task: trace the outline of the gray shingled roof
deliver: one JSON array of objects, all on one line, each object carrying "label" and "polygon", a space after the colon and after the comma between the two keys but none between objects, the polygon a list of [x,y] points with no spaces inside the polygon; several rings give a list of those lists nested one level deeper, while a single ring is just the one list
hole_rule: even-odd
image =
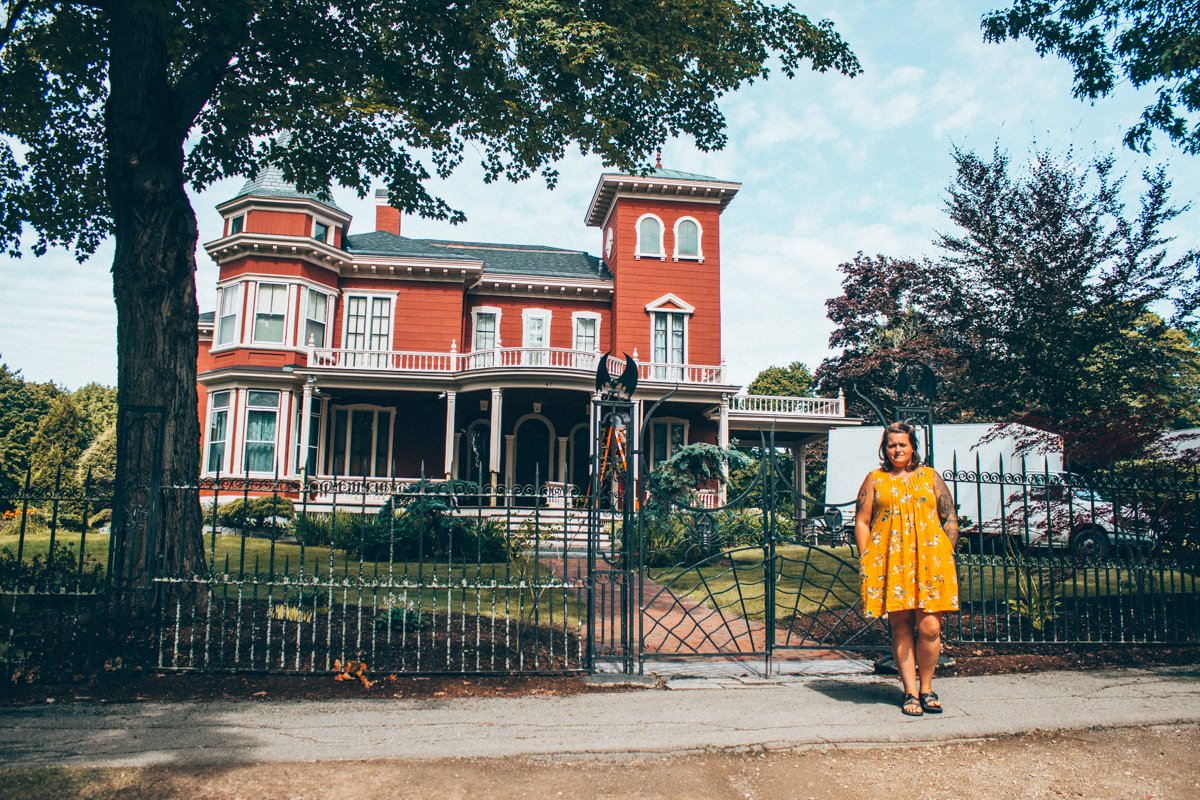
[{"label": "gray shingled roof", "polygon": [[345,240],[345,248],[348,253],[356,255],[383,255],[405,257],[464,259],[484,261],[484,273],[529,275],[539,277],[594,278],[608,280],[613,277],[600,259],[585,252],[547,246],[469,242],[427,239],[414,239],[380,231],[348,235]]},{"label": "gray shingled roof", "polygon": [[323,199],[315,193],[300,193],[293,184],[285,180],[281,169],[275,165],[268,165],[263,167],[255,177],[248,179],[233,199],[248,196],[293,198],[313,200],[340,212],[345,213],[331,198]]},{"label": "gray shingled roof", "polygon": [[214,324],[215,320],[215,311],[209,311],[199,313],[199,324]]},{"label": "gray shingled roof", "polygon": [[523,245],[435,240],[424,240],[428,245],[471,258],[484,260],[484,273],[515,274],[542,277],[587,278],[609,280],[613,277],[601,259],[582,251],[535,245]]},{"label": "gray shingled roof", "polygon": [[478,259],[478,255],[466,255],[455,252],[449,252],[444,248],[436,248],[431,246],[424,240],[413,239],[383,231],[373,231],[345,236],[344,245],[347,252],[353,254],[432,258],[463,259],[461,258]]}]

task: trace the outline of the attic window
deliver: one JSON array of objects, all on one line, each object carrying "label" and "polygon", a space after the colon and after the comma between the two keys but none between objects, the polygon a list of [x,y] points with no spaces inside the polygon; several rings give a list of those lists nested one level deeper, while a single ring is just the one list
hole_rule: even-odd
[{"label": "attic window", "polygon": [[230,219],[229,234],[232,235],[243,232],[244,228],[245,214],[234,217]]},{"label": "attic window", "polygon": [[314,221],[313,230],[313,238],[323,242],[328,242],[330,227],[328,224],[320,221]]}]

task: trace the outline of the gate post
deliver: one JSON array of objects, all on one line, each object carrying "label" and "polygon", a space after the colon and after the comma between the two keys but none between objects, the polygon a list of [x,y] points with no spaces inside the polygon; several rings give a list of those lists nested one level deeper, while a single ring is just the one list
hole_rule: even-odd
[{"label": "gate post", "polygon": [[[631,459],[636,452],[636,430],[634,424],[634,404],[631,400],[597,395],[592,402],[592,447],[588,509],[587,592],[587,628],[586,667],[589,672],[595,672],[596,643],[607,630],[610,636],[619,628],[620,641],[609,640],[621,660],[624,673],[631,673],[634,668],[635,602],[631,592],[632,568],[635,547],[636,492]],[[604,525],[601,512],[606,505],[610,513],[619,507],[621,511],[620,552],[616,557],[600,552],[601,531]],[[597,585],[602,574],[609,579],[615,591],[605,607],[597,608]],[[600,558],[608,562],[606,567],[601,567]]]}]

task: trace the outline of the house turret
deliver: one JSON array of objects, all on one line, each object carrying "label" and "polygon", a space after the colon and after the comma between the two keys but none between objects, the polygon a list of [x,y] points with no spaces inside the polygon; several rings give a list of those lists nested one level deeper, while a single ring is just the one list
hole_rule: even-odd
[{"label": "house turret", "polygon": [[608,173],[601,176],[586,214],[586,225],[601,228],[603,260],[615,277],[611,349],[617,352],[638,352],[641,361],[653,363],[652,372],[666,379],[686,371],[687,365],[717,367],[722,363],[720,294],[720,214],[740,189],[739,183],[659,167],[644,176]]}]

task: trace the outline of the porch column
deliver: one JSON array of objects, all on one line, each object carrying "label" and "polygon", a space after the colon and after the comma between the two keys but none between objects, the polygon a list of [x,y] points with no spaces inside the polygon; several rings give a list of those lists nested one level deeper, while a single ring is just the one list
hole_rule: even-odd
[{"label": "porch column", "polygon": [[453,477],[453,469],[455,446],[456,392],[449,391],[445,392],[446,400],[445,444],[444,451],[444,477],[448,480]]},{"label": "porch column", "polygon": [[308,476],[307,469],[311,431],[311,416],[313,400],[313,394],[316,382],[316,376],[309,375],[306,379],[303,389],[300,435],[300,455],[296,467],[296,471],[304,481]]},{"label": "porch column", "polygon": [[807,492],[806,465],[805,461],[807,448],[807,444],[794,444],[791,448],[794,463],[793,474],[793,487],[797,493],[798,517],[804,520],[807,516],[807,508],[805,496]]},{"label": "porch column", "polygon": [[514,462],[515,442],[515,434],[508,434],[504,436],[505,446],[505,484],[511,492],[515,476]]},{"label": "porch column", "polygon": [[565,485],[567,481],[567,453],[568,437],[557,437],[558,447],[558,482]]},{"label": "porch column", "polygon": [[462,432],[455,432],[453,444],[453,456],[451,464],[451,468],[452,478],[457,479],[459,476],[459,457],[461,442]]},{"label": "porch column", "polygon": [[491,476],[491,486],[494,493],[499,481],[499,473],[501,458],[500,446],[502,441],[501,418],[503,390],[497,387],[491,388],[489,443],[489,469]]},{"label": "porch column", "polygon": [[[720,401],[718,431],[718,446],[725,450],[729,447],[729,409],[730,403],[728,394],[723,394]],[[722,476],[718,491],[718,505],[724,505],[727,501],[727,485],[729,477],[728,462],[722,461],[721,470]]]}]

